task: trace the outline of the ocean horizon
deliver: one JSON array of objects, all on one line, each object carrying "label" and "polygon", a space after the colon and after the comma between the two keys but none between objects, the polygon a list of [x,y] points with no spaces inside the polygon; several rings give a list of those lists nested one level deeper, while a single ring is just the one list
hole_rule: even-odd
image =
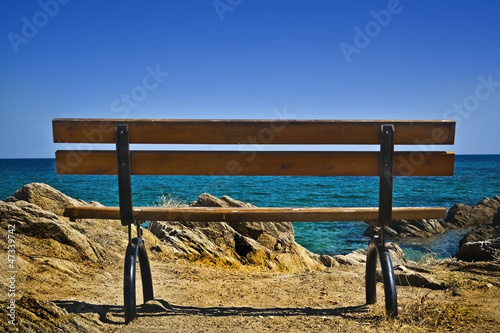
[{"label": "ocean horizon", "polygon": [[[288,207],[315,206],[378,206],[378,177],[316,177],[270,176],[255,177],[239,176],[132,176],[133,200],[135,206],[150,206],[157,205],[163,196],[175,198],[178,202],[189,203],[196,200],[201,193],[209,193],[217,197],[227,195],[235,199],[261,206]],[[485,197],[491,198],[500,194],[500,178],[497,173],[500,168],[500,155],[457,155],[455,163],[455,175],[451,177],[395,177],[393,206],[442,206],[448,209],[457,203],[474,205]],[[33,182],[45,183],[72,197],[89,201],[97,201],[107,206],[118,206],[118,193],[116,176],[86,175],[56,175],[54,158],[45,159],[0,159],[0,175],[2,182],[0,189],[0,200],[4,200],[24,185]],[[331,255],[346,254],[360,248],[366,249],[368,239],[362,235],[367,226],[362,222],[330,222],[302,223],[294,223],[296,241],[314,253]],[[442,259],[453,256],[458,250],[458,241],[471,229],[459,229],[426,239],[393,239],[389,240],[401,246],[409,259],[418,260],[427,255]]]}]

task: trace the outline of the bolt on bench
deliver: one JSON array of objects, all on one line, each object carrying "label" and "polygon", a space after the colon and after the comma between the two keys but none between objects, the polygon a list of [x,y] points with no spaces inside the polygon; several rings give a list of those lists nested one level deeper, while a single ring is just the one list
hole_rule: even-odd
[{"label": "bolt on bench", "polygon": [[[145,221],[253,221],[257,222],[364,221],[373,226],[368,248],[366,270],[366,302],[373,305],[376,301],[376,264],[379,257],[383,278],[386,310],[389,316],[397,316],[397,294],[391,257],[385,244],[383,228],[393,220],[443,218],[447,215],[444,207],[392,207],[393,187],[393,176],[452,176],[454,168],[454,152],[432,152],[425,148],[415,151],[394,151],[394,145],[450,145],[454,143],[455,124],[453,120],[264,120],[198,120],[114,119],[53,119],[53,134],[55,143],[116,144],[116,150],[57,150],[56,155],[57,174],[72,174],[118,175],[119,201],[121,207],[67,207],[64,214],[72,220],[89,218],[106,219],[118,219],[129,229],[129,244],[126,250],[124,276],[124,297],[125,319],[127,323],[137,316],[135,282],[137,258],[140,264],[144,303],[154,298],[150,267],[144,242],[141,237],[140,222]],[[133,207],[132,200],[131,175],[237,175],[252,176],[259,175],[282,176],[376,176],[380,177],[379,194],[379,207],[266,207],[243,208],[167,207]],[[130,151],[129,144],[222,145],[380,145],[380,151],[312,151],[307,149],[276,151],[150,150]],[[136,227],[137,237],[132,238],[132,226]],[[377,235],[373,230],[377,225],[381,229]]]}]

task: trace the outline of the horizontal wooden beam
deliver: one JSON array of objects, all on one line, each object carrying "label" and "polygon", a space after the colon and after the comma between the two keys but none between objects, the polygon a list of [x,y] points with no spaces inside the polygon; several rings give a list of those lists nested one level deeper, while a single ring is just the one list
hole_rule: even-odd
[{"label": "horizontal wooden beam", "polygon": [[426,120],[422,121],[412,120],[207,120],[123,119],[53,119],[53,138],[55,143],[115,143],[115,128],[117,124],[128,124],[130,133],[130,143],[181,144],[247,144],[251,145],[260,144],[380,144],[380,129],[382,124],[394,124],[395,130],[395,144],[420,145],[453,144],[455,135],[455,120]]},{"label": "horizontal wooden beam", "polygon": [[[379,152],[346,152],[302,151],[250,151],[246,152],[224,151],[132,151],[131,156],[131,172],[135,175],[262,175],[285,176],[379,176]],[[454,153],[448,152],[396,152],[394,156],[394,176],[453,176],[454,162]],[[115,151],[72,151],[62,150],[56,152],[56,168],[58,174],[91,174],[112,175],[117,174],[117,160]]]},{"label": "horizontal wooden beam", "polygon": [[[326,208],[322,207],[302,208],[276,208],[272,207],[238,208],[204,207],[139,207],[133,209],[134,217],[137,221],[200,221],[251,222],[255,221],[262,222],[294,222],[349,221],[376,221],[378,217],[378,207],[344,207]],[[120,219],[119,207],[67,207],[63,215],[73,219]],[[398,207],[393,209],[392,218],[396,220],[446,218],[446,209],[442,207]]]}]

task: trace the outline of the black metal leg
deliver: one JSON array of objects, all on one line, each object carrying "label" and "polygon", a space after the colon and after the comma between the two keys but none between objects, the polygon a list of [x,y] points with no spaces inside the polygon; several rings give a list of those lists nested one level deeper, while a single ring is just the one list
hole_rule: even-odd
[{"label": "black metal leg", "polygon": [[143,240],[139,247],[139,261],[141,273],[141,277],[143,288],[143,299],[144,303],[154,299],[151,270],[146,248]]},{"label": "black metal leg", "polygon": [[126,250],[124,274],[124,299],[125,321],[127,324],[135,318],[137,317],[136,302],[136,266],[137,258],[139,258],[143,288],[143,294],[144,302],[154,299],[150,267],[144,242],[139,238],[133,238],[130,242]]},{"label": "black metal leg", "polygon": [[376,291],[376,270],[377,258],[379,258],[381,266],[383,278],[386,310],[387,315],[391,317],[396,317],[398,314],[396,286],[394,272],[392,262],[388,248],[383,244],[380,238],[376,236],[370,241],[368,249],[366,267],[366,304],[375,304],[377,300]]},{"label": "black metal leg", "polygon": [[387,315],[391,317],[395,317],[398,315],[396,286],[394,272],[392,262],[388,248],[383,245],[381,245],[379,249],[379,254],[382,272],[384,284],[385,302]]},{"label": "black metal leg", "polygon": [[377,302],[376,289],[376,269],[378,257],[378,253],[377,246],[373,238],[369,243],[367,254],[366,267],[365,284],[366,282],[366,304],[374,304]]}]

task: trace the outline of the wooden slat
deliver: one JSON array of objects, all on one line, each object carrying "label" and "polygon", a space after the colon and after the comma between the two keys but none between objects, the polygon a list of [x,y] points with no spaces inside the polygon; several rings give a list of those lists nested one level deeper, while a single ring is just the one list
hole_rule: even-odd
[{"label": "wooden slat", "polygon": [[[131,155],[131,172],[135,175],[238,175],[319,176],[379,176],[379,152],[373,152],[274,151],[254,152],[215,151],[133,151]],[[454,162],[454,153],[448,152],[396,152],[394,158],[394,175],[399,176],[448,176],[453,175]],[[109,175],[117,173],[116,163],[116,153],[112,151],[93,151],[87,152],[62,150],[56,152],[56,165],[58,174],[96,174]]]},{"label": "wooden slat", "polygon": [[421,145],[428,144],[453,144],[455,135],[455,120],[427,120],[423,121],[411,120],[208,120],[110,119],[53,119],[53,137],[55,143],[115,143],[115,137],[114,133],[116,124],[129,124],[131,143],[193,144],[351,144],[380,144],[380,125],[385,124],[395,124],[395,144]]},{"label": "wooden slat", "polygon": [[[242,222],[246,221],[275,222],[287,221],[294,222],[308,221],[312,222],[331,221],[375,221],[378,217],[378,207],[333,207],[325,208],[321,207],[303,208],[278,208],[270,207],[242,208],[200,207],[143,207],[134,209],[134,216],[137,221],[213,221]],[[119,207],[67,207],[64,216],[74,219],[85,219],[89,218],[106,219],[120,219]],[[446,217],[446,209],[442,207],[398,207],[393,209],[393,220],[442,218]]]}]

